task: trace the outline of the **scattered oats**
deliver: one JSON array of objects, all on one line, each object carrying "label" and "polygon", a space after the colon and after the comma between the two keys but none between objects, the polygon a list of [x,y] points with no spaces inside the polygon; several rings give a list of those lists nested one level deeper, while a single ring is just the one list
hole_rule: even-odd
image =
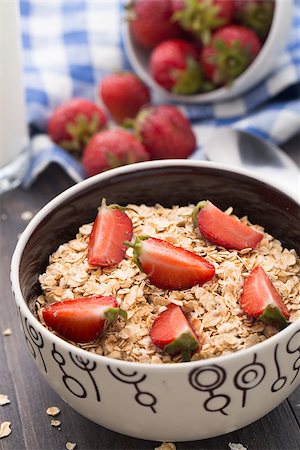
[{"label": "scattered oats", "polygon": [[247,447],[246,447],[239,443],[229,443],[228,445],[230,449],[231,450],[247,450]]},{"label": "scattered oats", "polygon": [[56,419],[51,419],[50,423],[51,425],[51,426],[55,427],[59,427],[61,425],[61,421]]},{"label": "scattered oats", "polygon": [[11,422],[6,421],[0,424],[0,439],[6,437],[10,435],[12,431],[10,427],[11,427]]},{"label": "scattered oats", "polygon": [[3,394],[0,394],[0,406],[3,406],[10,403],[10,401],[7,395]]},{"label": "scattered oats", "polygon": [[67,442],[66,444],[66,448],[67,450],[71,450],[75,449],[75,448],[77,444],[75,443]]},{"label": "scattered oats", "polygon": [[1,220],[3,220],[4,221],[8,219],[8,215],[4,213],[2,214],[1,215]]},{"label": "scattered oats", "polygon": [[154,450],[176,450],[176,446],[172,443],[169,443],[165,442],[160,445],[160,446],[155,448]]},{"label": "scattered oats", "polygon": [[3,337],[4,336],[9,336],[13,333],[12,332],[11,328],[8,328],[6,329],[2,332]]},{"label": "scattered oats", "polygon": [[31,220],[34,214],[30,211],[24,211],[23,213],[22,211],[21,218],[23,221],[27,221]]},{"label": "scattered oats", "polygon": [[[152,343],[149,334],[153,322],[159,314],[165,310],[170,302],[180,305],[202,342],[201,350],[193,355],[193,360],[206,359],[238,351],[266,340],[279,331],[274,327],[250,318],[240,309],[239,300],[244,281],[254,267],[261,265],[266,271],[281,296],[290,313],[290,321],[296,321],[300,316],[300,259],[295,250],[286,249],[260,226],[251,224],[245,215],[240,221],[263,233],[264,237],[255,250],[248,248],[241,251],[231,250],[216,246],[203,239],[199,231],[193,229],[191,214],[194,206],[165,208],[157,204],[153,206],[139,205],[128,205],[134,209],[126,211],[132,220],[135,234],[140,235],[149,234],[180,246],[205,258],[215,266],[216,275],[209,283],[180,291],[166,291],[151,285],[145,274],[140,271],[132,259],[133,251],[129,248],[124,259],[117,266],[101,268],[89,266],[87,259],[87,248],[93,224],[81,225],[75,238],[59,246],[49,259],[49,265],[39,279],[44,294],[38,297],[36,303],[37,316],[43,323],[42,312],[44,307],[54,302],[96,295],[114,295],[122,309],[127,311],[127,321],[118,318],[98,340],[77,346],[96,354],[129,361],[158,364],[180,362],[182,357],[163,354]],[[228,208],[225,214],[232,214],[232,208]]]},{"label": "scattered oats", "polygon": [[46,412],[47,414],[51,416],[55,416],[59,414],[60,413],[60,409],[58,407],[54,406],[50,407],[46,410]]}]

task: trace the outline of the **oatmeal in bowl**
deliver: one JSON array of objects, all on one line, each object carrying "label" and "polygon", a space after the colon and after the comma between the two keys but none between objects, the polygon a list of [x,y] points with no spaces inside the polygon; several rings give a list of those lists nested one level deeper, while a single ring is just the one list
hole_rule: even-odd
[{"label": "oatmeal in bowl", "polygon": [[[209,438],[238,429],[265,415],[291,394],[300,381],[299,263],[300,245],[299,227],[300,207],[296,198],[248,172],[206,162],[171,160],[135,164],[112,170],[86,180],[70,188],[51,201],[35,216],[22,234],[13,256],[11,276],[19,320],[31,355],[41,373],[54,390],[78,412],[106,428],[137,438],[164,441],[185,441]],[[99,230],[108,230],[116,224],[113,244],[106,238],[99,240]],[[104,221],[97,219],[101,211],[96,213],[102,198],[106,198]],[[116,209],[116,203],[128,209]],[[260,292],[269,293],[262,298]]]},{"label": "oatmeal in bowl", "polygon": [[[44,293],[38,297],[36,305],[39,319],[52,330],[77,342],[78,346],[94,353],[128,361],[147,363],[166,363],[182,361],[182,348],[193,347],[186,359],[196,360],[210,358],[243,349],[261,342],[278,332],[281,322],[293,321],[300,317],[300,260],[295,250],[289,250],[260,226],[251,224],[246,216],[232,219],[232,208],[228,208],[225,214],[208,201],[199,213],[195,205],[166,207],[157,204],[153,206],[127,204],[123,211],[104,205],[100,207],[96,222],[82,225],[75,238],[62,245],[52,254],[46,271],[39,278]],[[103,303],[112,296],[116,299],[115,306],[126,312],[126,316],[120,317],[104,329],[104,320],[100,320],[99,324],[89,336],[82,335],[79,328],[85,318],[90,329],[97,320],[97,306],[88,302],[97,295]],[[185,336],[189,334],[190,342],[178,342],[177,330],[171,320],[183,321]],[[278,298],[280,303],[274,314],[262,316],[268,305],[275,305]],[[128,251],[124,246],[125,239],[132,236],[132,230],[135,235],[148,238],[134,238],[138,243],[128,244]],[[77,299],[86,306],[86,311],[77,310]],[[111,254],[115,252],[119,244],[121,253],[115,261]],[[199,216],[200,226],[193,224],[192,215]],[[113,213],[118,215],[115,231]],[[177,338],[177,347],[169,346]],[[88,317],[89,309],[95,317]],[[151,330],[158,324],[159,331]],[[69,328],[76,331],[68,334]],[[226,226],[226,218],[231,220]],[[109,299],[108,310],[112,306]],[[166,335],[174,333],[169,339]]]}]

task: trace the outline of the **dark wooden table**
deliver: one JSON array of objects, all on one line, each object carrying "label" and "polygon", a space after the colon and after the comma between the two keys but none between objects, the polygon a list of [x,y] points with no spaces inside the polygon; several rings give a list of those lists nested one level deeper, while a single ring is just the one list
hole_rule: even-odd
[{"label": "dark wooden table", "polygon": [[[48,385],[36,368],[27,348],[17,320],[13,297],[10,288],[9,273],[10,261],[18,236],[27,225],[28,219],[26,212],[35,213],[56,195],[73,184],[66,174],[56,165],[52,165],[39,177],[30,190],[26,191],[19,189],[6,193],[0,197],[0,237],[0,277],[0,394],[7,394],[11,403],[0,407],[0,423],[6,421],[11,422],[12,433],[7,437],[0,440],[0,450],[64,450],[67,441],[77,443],[76,449],[85,450],[101,449],[106,450],[147,450],[153,449],[160,444],[127,437],[107,430],[82,417],[65,403]],[[224,450],[229,449],[229,443],[241,443],[250,450],[300,450],[300,387],[288,399],[262,419],[238,431],[215,438],[194,442],[176,444],[177,450],[191,450],[200,449]],[[284,148],[300,166],[300,139],[296,138]],[[50,418],[45,411],[50,406],[57,406],[62,411],[57,418],[62,422],[58,429],[50,425]],[[3,336],[3,331],[10,327],[13,333],[9,336]]]}]

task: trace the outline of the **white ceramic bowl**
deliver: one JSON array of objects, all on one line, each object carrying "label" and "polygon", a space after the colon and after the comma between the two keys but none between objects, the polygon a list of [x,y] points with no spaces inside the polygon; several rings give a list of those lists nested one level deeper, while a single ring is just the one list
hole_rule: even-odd
[{"label": "white ceramic bowl", "polygon": [[236,96],[245,92],[254,86],[266,77],[274,67],[278,60],[278,56],[282,50],[286,42],[287,34],[290,29],[293,12],[293,0],[275,0],[275,8],[271,27],[268,35],[259,54],[252,63],[234,82],[230,87],[222,87],[208,93],[197,94],[193,95],[182,95],[174,94],[166,90],[158,84],[155,81],[151,76],[149,68],[149,60],[150,52],[144,49],[135,42],[131,35],[128,24],[124,22],[123,29],[123,38],[126,53],[134,70],[143,81],[157,93],[162,101],[174,101],[186,103],[207,103],[223,101]]},{"label": "white ceramic bowl", "polygon": [[241,351],[212,359],[186,363],[157,365],[132,363],[95,355],[70,344],[48,331],[36,318],[34,306],[36,296],[40,291],[38,277],[44,270],[48,262],[48,256],[62,243],[74,237],[80,224],[92,221],[100,198],[105,196],[109,203],[114,202],[125,204],[129,202],[153,204],[158,202],[164,205],[196,203],[200,198],[209,198],[225,209],[231,204],[238,215],[248,214],[251,220],[261,224],[289,247],[295,247],[300,254],[299,226],[300,208],[296,200],[288,196],[278,188],[269,185],[243,170],[234,170],[214,163],[177,160],[140,163],[115,169],[88,179],[68,189],[49,203],[35,216],[21,236],[12,259],[11,278],[19,318],[29,350],[40,372],[57,393],[78,412],[104,427],[134,437],[163,441],[184,441],[208,438],[238,429],[262,417],[285,399],[298,386],[300,379],[300,319],[264,342]]}]

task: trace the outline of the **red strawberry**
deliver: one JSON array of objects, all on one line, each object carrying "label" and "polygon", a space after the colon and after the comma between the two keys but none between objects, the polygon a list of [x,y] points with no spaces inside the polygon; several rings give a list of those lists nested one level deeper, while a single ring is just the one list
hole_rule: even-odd
[{"label": "red strawberry", "polygon": [[78,152],[80,153],[91,137],[100,130],[105,127],[107,120],[103,111],[94,103],[84,98],[74,98],[60,106],[52,112],[48,122],[48,133],[51,139],[60,146],[70,151]]},{"label": "red strawberry", "polygon": [[161,159],[186,158],[196,149],[196,138],[189,122],[185,116],[174,106],[164,105],[153,107],[147,107],[141,110],[136,119],[135,130],[137,135],[150,155],[152,159]]},{"label": "red strawberry", "polygon": [[119,308],[115,298],[111,296],[106,297],[102,296],[95,296],[88,298],[80,298],[73,300],[68,300],[49,305],[43,309],[43,317],[46,325],[51,328],[65,338],[73,341],[82,343],[92,341],[99,337],[105,329],[119,314],[125,318],[127,313]]},{"label": "red strawberry", "polygon": [[235,8],[234,16],[241,24],[250,28],[254,30],[261,39],[265,39],[266,36],[270,28],[273,16],[275,4],[275,0],[235,0],[234,4]]},{"label": "red strawberry", "polygon": [[110,129],[98,133],[90,140],[83,153],[82,162],[84,168],[88,176],[92,176],[109,169],[128,164],[148,160],[149,156],[143,145],[130,133],[121,129]]},{"label": "red strawberry", "polygon": [[215,32],[211,44],[203,49],[200,56],[200,61],[206,78],[216,85],[229,84],[243,72],[251,63],[260,51],[261,45],[257,35],[251,29],[237,25],[229,25]]},{"label": "red strawberry", "polygon": [[88,261],[91,266],[112,266],[117,264],[124,259],[126,251],[126,246],[122,243],[126,240],[131,241],[133,234],[133,227],[131,219],[128,216],[119,206],[114,204],[109,206],[106,205],[105,199],[103,199],[94,222],[88,246]]},{"label": "red strawberry", "polygon": [[173,20],[178,21],[181,27],[185,30],[191,33],[202,41],[205,46],[210,42],[211,36],[211,31],[221,27],[230,23],[234,12],[234,0],[173,0],[173,9],[176,11],[173,16]]},{"label": "red strawberry", "polygon": [[257,267],[253,269],[248,277],[244,282],[242,294],[240,298],[240,305],[244,312],[251,317],[257,318],[268,323],[276,323],[280,330],[288,325],[289,312],[284,304],[280,295],[265,272],[261,267]]},{"label": "red strawberry", "polygon": [[99,86],[99,94],[113,119],[119,123],[123,123],[126,118],[135,118],[141,107],[150,102],[150,91],[146,86],[134,73],[125,72],[123,73],[117,73],[106,76],[101,82]]},{"label": "red strawberry", "polygon": [[129,12],[129,24],[131,33],[135,40],[142,46],[146,48],[152,48],[164,40],[180,37],[182,32],[178,24],[171,20],[173,12],[173,7],[172,0],[136,0],[131,2],[128,8]]},{"label": "red strawberry", "polygon": [[209,262],[200,256],[194,253],[173,245],[163,240],[155,238],[141,238],[136,237],[134,244],[127,242],[127,245],[134,248],[134,260],[142,271],[146,273],[151,283],[160,288],[173,290],[186,289],[198,284],[201,285],[212,279],[215,274],[214,266]]},{"label": "red strawberry", "polygon": [[178,39],[174,39],[172,40],[164,41],[153,50],[150,57],[150,72],[155,81],[164,88],[177,94],[193,94],[200,91],[201,87],[204,91],[202,72],[198,60],[198,53],[196,47],[186,41]]},{"label": "red strawberry", "polygon": [[165,352],[171,354],[175,354],[181,352],[183,361],[190,361],[191,357],[191,353],[196,351],[200,348],[199,341],[184,314],[179,306],[172,303],[167,306],[167,310],[163,311],[155,320],[150,331],[150,336],[153,343],[159,347]]},{"label": "red strawberry", "polygon": [[250,248],[254,249],[260,242],[263,238],[263,234],[258,232],[235,218],[226,214],[209,201],[201,201],[196,206],[192,214],[194,225],[196,227],[198,226],[203,237],[204,237],[214,244],[230,249],[234,249],[241,250],[245,248]]}]

